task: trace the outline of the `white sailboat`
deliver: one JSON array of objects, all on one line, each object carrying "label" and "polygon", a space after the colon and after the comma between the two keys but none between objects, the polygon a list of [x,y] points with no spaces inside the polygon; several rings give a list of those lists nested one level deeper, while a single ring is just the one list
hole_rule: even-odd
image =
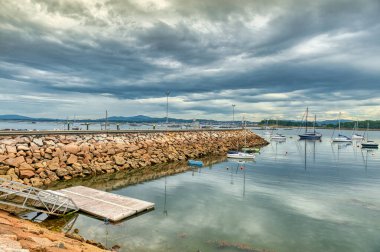
[{"label": "white sailboat", "polygon": [[[286,141],[286,136],[283,135],[279,133],[275,133],[271,135],[270,140],[272,140],[280,142]],[[276,126],[278,129],[278,120],[276,120]],[[277,128],[273,128],[273,130],[275,129]]]},{"label": "white sailboat", "polygon": [[352,142],[352,139],[346,136],[341,134],[341,130],[340,123],[341,113],[339,113],[339,117],[338,122],[339,132],[337,137],[332,138],[332,141],[335,142]]},{"label": "white sailboat", "polygon": [[286,141],[286,136],[285,136],[281,134],[277,133],[273,135],[272,135],[270,139],[272,140],[279,141]]},{"label": "white sailboat", "polygon": [[268,118],[266,123],[265,130],[267,131],[264,132],[264,136],[269,137],[272,135],[272,132],[268,130],[270,130],[270,127],[268,125]]},{"label": "white sailboat", "polygon": [[227,156],[228,158],[245,159],[254,159],[256,157],[255,154],[251,153],[248,153],[236,151],[229,151],[227,152]]},{"label": "white sailboat", "polygon": [[365,137],[363,137],[365,136],[355,132],[358,130],[358,121],[355,122],[357,123],[355,123],[351,139],[354,140],[355,140],[359,141],[364,140]]}]

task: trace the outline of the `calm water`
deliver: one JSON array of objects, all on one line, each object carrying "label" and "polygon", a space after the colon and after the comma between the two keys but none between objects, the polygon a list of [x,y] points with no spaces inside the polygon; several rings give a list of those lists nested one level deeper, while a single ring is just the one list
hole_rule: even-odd
[{"label": "calm water", "polygon": [[[255,162],[239,163],[232,160],[227,160],[208,167],[158,179],[114,190],[113,193],[134,197],[156,203],[155,210],[115,225],[112,225],[80,214],[74,225],[84,237],[100,241],[110,247],[116,244],[120,245],[123,251],[220,251],[260,251],[264,250],[285,252],[304,251],[316,252],[323,251],[380,251],[380,165],[380,154],[378,150],[370,151],[363,150],[356,145],[334,144],[329,142],[332,131],[325,130],[322,142],[298,141],[294,130],[280,132],[289,136],[285,143],[274,142],[262,149]],[[372,138],[380,141],[380,132],[371,132]]]}]

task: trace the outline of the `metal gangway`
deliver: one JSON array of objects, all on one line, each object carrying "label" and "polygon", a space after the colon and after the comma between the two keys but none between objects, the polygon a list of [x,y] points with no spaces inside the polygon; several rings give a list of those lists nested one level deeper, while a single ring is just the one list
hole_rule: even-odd
[{"label": "metal gangway", "polygon": [[79,209],[72,199],[60,193],[48,190],[44,190],[23,184],[21,183],[0,178],[0,204],[3,204],[33,211],[42,212],[46,213],[46,214],[59,216],[69,213],[78,211]]}]

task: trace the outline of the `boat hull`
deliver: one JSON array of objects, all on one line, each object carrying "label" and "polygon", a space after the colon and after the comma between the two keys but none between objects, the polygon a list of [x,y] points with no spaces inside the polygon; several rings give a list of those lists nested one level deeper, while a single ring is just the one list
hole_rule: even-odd
[{"label": "boat hull", "polygon": [[255,157],[255,155],[246,153],[239,153],[237,154],[227,154],[228,159],[229,158],[240,159],[254,159]]},{"label": "boat hull", "polygon": [[316,135],[302,134],[303,135],[299,135],[301,141],[302,140],[320,140],[322,136],[323,135]]},{"label": "boat hull", "polygon": [[351,139],[354,140],[364,140],[364,136],[354,135],[353,135]]},{"label": "boat hull", "polygon": [[335,138],[331,141],[336,142],[352,142],[352,140],[351,139],[341,138]]},{"label": "boat hull", "polygon": [[374,149],[378,148],[378,144],[374,142],[370,141],[366,142],[361,144],[362,148],[370,148]]}]

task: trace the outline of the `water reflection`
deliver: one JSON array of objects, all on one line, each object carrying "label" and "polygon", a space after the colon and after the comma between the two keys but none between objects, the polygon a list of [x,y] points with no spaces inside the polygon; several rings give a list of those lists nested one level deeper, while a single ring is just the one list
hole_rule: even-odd
[{"label": "water reflection", "polygon": [[166,216],[168,216],[167,205],[167,177],[165,177],[165,181],[164,196],[164,207],[163,214]]},{"label": "water reflection", "polygon": [[[302,251],[314,252],[321,251],[376,251],[380,246],[378,235],[380,231],[380,201],[378,194],[380,187],[380,162],[378,150],[366,150],[358,148],[356,144],[348,145],[332,144],[328,141],[298,141],[296,137],[291,138],[288,132],[288,140],[284,143],[273,142],[259,153],[254,162],[241,162],[231,159],[220,159],[203,168],[183,169],[180,164],[169,167],[177,172],[170,174],[164,167],[152,169],[154,175],[150,175],[149,170],[141,172],[131,172],[127,175],[110,175],[106,178],[95,179],[90,183],[101,183],[91,186],[111,190],[115,193],[154,202],[157,210],[116,225],[108,225],[84,215],[80,215],[74,225],[87,238],[101,241],[109,246],[120,245],[122,251],[218,251],[222,249],[226,251],[281,251],[285,252]],[[141,176],[145,178],[154,180],[140,180]]]}]

